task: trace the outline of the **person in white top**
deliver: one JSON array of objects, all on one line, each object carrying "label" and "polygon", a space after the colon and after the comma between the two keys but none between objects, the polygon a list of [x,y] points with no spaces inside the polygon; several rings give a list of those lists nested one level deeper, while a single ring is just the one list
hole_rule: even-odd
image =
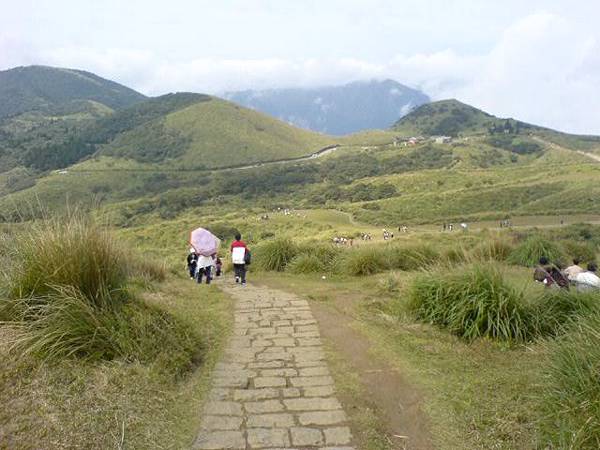
[{"label": "person in white top", "polygon": [[589,263],[587,267],[588,270],[577,275],[575,279],[578,291],[600,290],[600,277],[596,276],[597,266],[595,263]]},{"label": "person in white top", "polygon": [[197,274],[196,272],[197,283],[202,283],[202,279],[205,274],[206,277],[206,284],[210,284],[211,280],[211,269],[214,264],[214,260],[212,256],[199,255],[196,263],[197,267]]},{"label": "person in white top", "polygon": [[570,266],[565,269],[564,272],[568,279],[573,282],[580,273],[584,272],[584,269],[579,265],[581,261],[577,258],[573,258],[573,265]]}]

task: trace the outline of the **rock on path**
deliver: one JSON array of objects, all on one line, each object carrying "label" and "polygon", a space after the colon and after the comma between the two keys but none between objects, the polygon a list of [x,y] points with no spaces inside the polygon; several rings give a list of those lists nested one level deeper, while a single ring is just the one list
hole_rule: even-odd
[{"label": "rock on path", "polygon": [[236,300],[234,332],[222,361],[217,364],[213,377],[213,386],[205,406],[201,429],[194,444],[194,449],[306,449],[353,450],[351,433],[347,423],[347,417],[334,394],[334,383],[326,364],[318,328],[307,301],[284,292],[249,286],[244,287],[228,284],[222,288]]}]

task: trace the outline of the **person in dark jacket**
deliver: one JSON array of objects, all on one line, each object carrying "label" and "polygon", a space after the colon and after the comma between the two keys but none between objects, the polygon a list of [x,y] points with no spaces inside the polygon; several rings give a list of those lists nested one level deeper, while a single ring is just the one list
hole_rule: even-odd
[{"label": "person in dark jacket", "polygon": [[194,279],[195,277],[197,264],[198,256],[196,253],[194,248],[190,248],[190,251],[187,257],[187,265],[190,277],[190,279]]}]

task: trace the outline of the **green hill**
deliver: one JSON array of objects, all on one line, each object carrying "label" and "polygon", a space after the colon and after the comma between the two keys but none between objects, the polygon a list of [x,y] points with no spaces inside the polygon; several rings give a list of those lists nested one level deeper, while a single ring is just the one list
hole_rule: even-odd
[{"label": "green hill", "polygon": [[434,102],[420,106],[399,120],[393,125],[392,130],[406,136],[433,136],[437,135],[450,136],[484,134],[491,130],[501,133],[505,130],[513,132],[525,129],[540,128],[512,119],[501,119],[478,109],[453,99]]},{"label": "green hill", "polygon": [[300,157],[311,153],[334,142],[332,138],[296,128],[266,115],[217,98],[208,98],[174,112],[167,114],[120,134],[99,152],[100,155],[131,159],[142,163],[161,163],[185,169],[218,168]]},{"label": "green hill", "polygon": [[43,66],[26,66],[0,71],[0,119],[33,111],[46,114],[64,115],[68,113],[75,112],[94,107],[94,103],[106,106],[111,109],[120,109],[144,100],[145,96],[127,87],[85,71]]}]

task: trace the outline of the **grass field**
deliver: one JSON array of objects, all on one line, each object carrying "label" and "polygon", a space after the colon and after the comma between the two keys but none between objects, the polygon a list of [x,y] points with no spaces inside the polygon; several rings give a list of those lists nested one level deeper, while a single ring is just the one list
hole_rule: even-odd
[{"label": "grass field", "polygon": [[[213,364],[220,354],[221,345],[230,328],[230,303],[217,289],[200,290],[187,279],[171,278],[168,282],[143,295],[144,301],[173,315],[193,327],[202,336],[205,346],[194,370],[181,378],[164,377],[148,366],[139,363],[113,362],[90,364],[69,360],[52,363],[40,363],[38,359],[7,353],[6,345],[0,345],[0,400],[4,406],[0,413],[0,447],[30,449],[40,448],[40,442],[44,442],[45,448],[71,448],[74,442],[78,447],[95,448],[185,448],[190,447],[197,431],[198,419]],[[0,338],[0,344],[11,338],[10,331],[3,329]]]},{"label": "grass field", "polygon": [[[384,276],[356,281],[341,279],[320,280],[320,277],[260,274],[257,281],[275,287],[288,289],[335,310],[341,316],[340,321],[350,320],[353,327],[369,342],[375,368],[379,359],[391,362],[411,383],[424,393],[424,407],[430,418],[435,448],[452,449],[476,448],[481,449],[536,449],[536,404],[534,398],[542,378],[539,367],[544,359],[544,351],[538,346],[518,347],[512,348],[484,341],[473,344],[467,344],[432,327],[416,325],[408,318],[400,317],[392,310],[396,307],[390,297],[381,292],[380,283]],[[372,442],[389,442],[368,448],[392,449],[394,440],[387,431],[378,430],[371,423]],[[408,282],[415,274],[408,273],[398,277],[401,286]],[[352,360],[344,362],[352,368]]]}]

